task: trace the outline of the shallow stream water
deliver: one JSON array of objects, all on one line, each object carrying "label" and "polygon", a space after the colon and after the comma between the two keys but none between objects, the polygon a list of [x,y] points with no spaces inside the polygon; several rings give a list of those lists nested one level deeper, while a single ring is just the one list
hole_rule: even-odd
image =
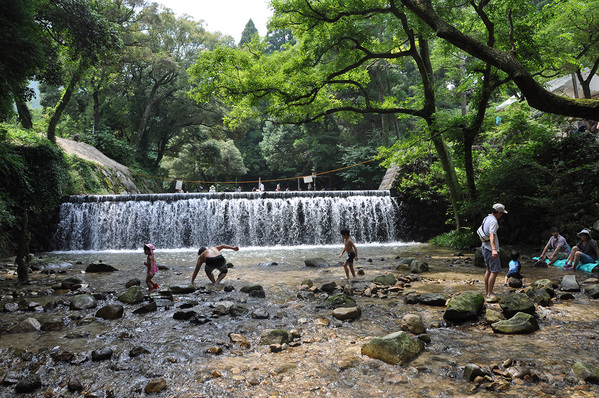
[{"label": "shallow stream water", "polygon": [[[192,294],[176,295],[172,306],[144,315],[132,314],[142,304],[126,305],[123,318],[116,320],[91,319],[90,323],[80,322],[84,316],[91,315],[108,302],[114,302],[131,278],[144,279],[143,251],[47,253],[45,259],[73,264],[65,272],[51,275],[32,274],[32,284],[25,287],[27,300],[42,304],[69,295],[49,290],[60,280],[72,275],[84,277],[91,291],[106,293],[108,300],[99,302],[96,309],[73,311],[62,305],[49,312],[3,314],[1,326],[8,326],[30,316],[42,320],[62,318],[66,326],[57,331],[0,335],[0,373],[12,372],[18,375],[33,373],[41,375],[43,386],[36,396],[82,396],[67,391],[66,384],[71,376],[79,377],[89,397],[128,397],[145,396],[143,390],[150,379],[161,377],[167,381],[167,388],[152,396],[163,397],[488,397],[500,396],[535,397],[599,396],[599,387],[582,383],[572,375],[571,366],[579,360],[598,364],[599,334],[596,330],[599,318],[599,302],[576,292],[572,301],[554,300],[551,306],[536,309],[540,330],[530,335],[499,335],[485,324],[446,325],[443,319],[444,308],[404,303],[402,296],[408,293],[441,292],[450,295],[467,290],[483,291],[483,270],[472,266],[472,253],[457,258],[452,251],[423,244],[388,244],[384,245],[358,245],[359,257],[356,267],[364,272],[354,283],[365,282],[385,273],[406,274],[408,269],[396,269],[400,257],[415,257],[428,262],[430,269],[398,295],[385,298],[354,296],[363,314],[356,322],[341,322],[333,318],[329,309],[319,308],[318,300],[306,301],[296,298],[303,279],[311,279],[316,286],[333,281],[343,286],[344,272],[338,257],[342,246],[243,248],[238,252],[222,251],[233,266],[222,284],[234,286],[232,293],[210,285],[202,269],[195,284],[206,287]],[[361,355],[361,346],[373,338],[399,331],[401,318],[408,313],[421,314],[431,341],[419,356],[405,366],[390,365]],[[507,359],[519,361],[540,378],[536,383],[515,379],[506,391],[483,390],[462,377],[464,365],[473,363],[483,366],[499,365]],[[166,266],[154,279],[164,289],[173,284],[189,283],[197,257],[195,250],[168,250],[156,250],[157,263]],[[276,353],[259,344],[261,331],[268,328],[297,329],[301,335],[301,345]],[[524,284],[547,277],[558,284],[565,272],[558,268],[538,269],[523,261]],[[251,310],[247,315],[213,317],[214,306],[228,302],[242,303]],[[191,310],[211,320],[202,325],[173,319],[173,314],[187,303]],[[86,266],[97,259],[112,265],[119,271],[105,274],[84,274]],[[239,291],[242,286],[255,283],[264,286],[267,298],[253,298]],[[4,274],[1,304],[13,299],[14,275]],[[112,359],[98,362],[89,360],[91,351],[110,346],[114,352]],[[303,260],[310,257],[322,257],[332,265],[326,268],[307,268]],[[73,352],[76,358],[69,363],[52,361],[50,353]],[[242,334],[250,341],[250,348],[245,348],[231,342],[230,333]],[[502,296],[515,290],[503,287],[503,272],[496,282],[496,294]],[[260,307],[270,314],[270,319],[255,319],[249,314]],[[14,386],[0,385],[0,397],[14,397]],[[151,353],[130,358],[128,351],[140,345]],[[579,283],[595,277],[590,274],[576,272]],[[211,347],[222,347],[223,353],[216,355],[208,352]]]}]

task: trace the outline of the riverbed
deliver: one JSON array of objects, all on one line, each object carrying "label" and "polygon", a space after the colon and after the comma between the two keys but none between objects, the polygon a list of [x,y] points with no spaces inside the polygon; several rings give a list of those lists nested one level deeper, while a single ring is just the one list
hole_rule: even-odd
[{"label": "riverbed", "polygon": [[[88,397],[126,397],[145,396],[144,389],[150,380],[163,378],[167,387],[151,396],[166,397],[492,397],[496,396],[533,397],[599,396],[599,387],[579,381],[570,370],[575,361],[588,361],[598,366],[599,334],[596,329],[599,318],[599,303],[580,292],[568,300],[554,299],[550,306],[536,308],[540,331],[526,335],[500,335],[482,321],[450,326],[443,319],[444,308],[405,303],[404,297],[411,293],[444,293],[449,296],[469,289],[483,293],[483,270],[472,265],[473,252],[459,255],[452,250],[411,243],[380,244],[358,245],[359,259],[355,265],[360,274],[351,285],[370,281],[381,274],[408,275],[407,268],[396,268],[402,258],[413,257],[429,263],[429,272],[420,274],[400,292],[382,297],[353,296],[363,313],[357,321],[343,323],[331,316],[331,310],[318,305],[320,299],[306,300],[297,298],[302,284],[308,278],[317,286],[330,282],[345,285],[340,245],[254,248],[241,248],[238,252],[222,251],[232,266],[221,287],[210,285],[202,269],[195,284],[201,288],[194,293],[174,295],[172,303],[146,315],[132,313],[143,304],[126,305],[121,319],[107,320],[93,317],[100,307],[114,302],[131,278],[145,279],[143,250],[131,251],[45,253],[43,259],[57,265],[54,271],[32,273],[31,283],[16,289],[14,267],[7,265],[0,271],[1,305],[21,298],[41,304],[71,297],[71,293],[52,289],[64,278],[75,275],[84,278],[91,292],[103,294],[97,308],[75,311],[62,304],[49,311],[20,311],[2,314],[2,331],[26,318],[63,320],[64,326],[58,330],[0,334],[0,379],[8,374],[14,379],[35,373],[41,377],[42,386],[37,392],[21,396],[82,396],[68,391],[67,384],[73,376],[80,380]],[[422,315],[430,341],[422,353],[405,366],[390,365],[361,355],[361,346],[374,338],[401,330],[401,318],[409,312]],[[507,360],[520,364],[536,376],[532,379],[512,379],[502,391],[484,388],[463,378],[464,365],[499,366]],[[161,269],[154,279],[165,292],[170,285],[189,283],[197,257],[195,250],[158,250],[155,255]],[[298,337],[295,344],[277,353],[259,343],[262,330],[276,328],[296,331]],[[532,268],[529,254],[522,257],[525,284],[545,277],[558,284],[567,272],[557,267]],[[239,303],[250,311],[240,316],[214,315],[218,306]],[[100,260],[119,269],[111,273],[84,273],[88,264]],[[174,313],[191,310],[207,321],[202,324],[172,318]],[[91,352],[108,346],[115,352],[110,360],[91,361]],[[250,284],[262,284],[267,297],[252,297],[239,289]],[[305,258],[322,257],[331,266],[312,269],[304,265]],[[503,286],[504,271],[497,280],[495,292],[499,298],[516,290]],[[0,387],[0,397],[13,397],[15,386],[5,382]],[[246,337],[249,347],[231,341],[231,332]],[[594,275],[575,271],[579,283],[594,279]],[[269,319],[256,319],[251,314],[258,309],[266,311]],[[70,361],[57,361],[56,353],[73,353]],[[131,357],[131,349],[142,346],[148,353]],[[497,303],[486,303],[489,307],[498,308]]]}]

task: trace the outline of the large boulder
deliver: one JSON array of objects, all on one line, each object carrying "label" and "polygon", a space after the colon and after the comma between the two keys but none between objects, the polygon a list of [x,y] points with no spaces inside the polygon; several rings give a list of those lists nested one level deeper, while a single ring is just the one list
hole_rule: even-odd
[{"label": "large boulder", "polygon": [[587,362],[577,362],[573,365],[572,369],[576,377],[588,383],[599,384],[599,368]]},{"label": "large boulder", "polygon": [[403,316],[401,322],[401,326],[402,330],[410,332],[417,335],[422,334],[426,332],[426,327],[423,321],[421,316],[418,314],[407,314]]},{"label": "large boulder", "polygon": [[408,258],[404,258],[399,261],[397,267],[395,268],[399,269],[403,267],[409,267],[411,263],[417,259],[413,257],[406,257]]},{"label": "large boulder", "polygon": [[132,286],[141,286],[141,280],[138,278],[133,278],[126,283],[125,287],[128,288]]},{"label": "large boulder", "polygon": [[464,378],[470,381],[474,381],[478,377],[483,377],[487,376],[492,377],[491,371],[487,368],[483,368],[476,364],[469,363],[464,368]]},{"label": "large boulder", "polygon": [[533,289],[528,290],[526,293],[533,301],[539,305],[543,306],[547,306],[550,305],[551,301],[551,296],[549,292],[544,288],[543,288],[535,290]]},{"label": "large boulder", "polygon": [[361,353],[371,358],[378,359],[390,364],[395,364],[404,365],[417,356],[424,348],[424,343],[418,339],[409,335],[406,332],[400,331],[378,338],[374,338],[370,341],[361,347]]},{"label": "large boulder", "polygon": [[287,343],[291,340],[288,332],[284,330],[280,329],[266,329],[262,331],[260,338],[260,345],[282,344]]},{"label": "large boulder", "polygon": [[40,375],[30,374],[21,379],[15,386],[15,392],[20,393],[18,394],[25,393],[31,393],[42,387],[42,383]]},{"label": "large boulder", "polygon": [[70,285],[75,285],[80,284],[82,285],[87,283],[84,279],[78,276],[71,276],[62,280],[63,283],[66,283]]},{"label": "large boulder", "polygon": [[85,271],[87,273],[97,273],[112,272],[119,271],[116,268],[108,264],[106,264],[100,261],[95,262],[88,265]]},{"label": "large boulder", "polygon": [[92,356],[92,361],[101,361],[110,359],[113,355],[113,350],[109,347],[104,347],[97,350],[92,351],[91,358]]},{"label": "large boulder", "polygon": [[428,272],[429,268],[427,263],[419,260],[415,260],[410,263],[410,272],[413,273],[419,273]]},{"label": "large boulder", "polygon": [[442,293],[422,293],[418,298],[419,303],[424,305],[435,306],[445,306],[448,300],[448,296]]},{"label": "large boulder", "polygon": [[361,315],[361,311],[359,307],[340,307],[333,310],[332,315],[337,319],[344,321],[351,321],[359,319]]},{"label": "large boulder", "polygon": [[485,323],[488,324],[492,324],[499,321],[505,320],[505,317],[502,312],[498,311],[495,310],[491,308],[487,308],[485,312]]},{"label": "large boulder", "polygon": [[480,312],[483,307],[484,301],[484,297],[480,293],[472,291],[466,291],[453,297],[449,302],[443,315],[444,319],[450,322],[457,323],[477,319]]},{"label": "large boulder", "polygon": [[519,312],[521,312],[529,314],[534,315],[536,310],[535,304],[527,294],[523,293],[515,293],[509,295],[505,297],[500,300],[499,304],[503,312],[508,319],[512,317]]},{"label": "large boulder", "polygon": [[118,296],[117,300],[127,304],[135,304],[139,303],[143,301],[144,295],[141,286],[132,286],[125,291],[125,292]]},{"label": "large boulder", "polygon": [[144,390],[145,394],[149,394],[148,395],[161,392],[163,390],[167,387],[167,383],[165,379],[161,377],[159,378],[153,379],[148,382]]},{"label": "large boulder", "polygon": [[341,307],[356,307],[356,303],[353,298],[342,293],[328,297],[322,301],[320,306],[323,307],[333,309]]},{"label": "large boulder", "polygon": [[509,319],[496,322],[491,325],[493,331],[497,333],[510,334],[527,334],[539,330],[539,326],[534,316],[527,313],[519,312]]},{"label": "large boulder", "polygon": [[373,282],[377,284],[388,286],[394,286],[397,281],[394,275],[388,273],[384,275],[380,275],[374,278]]},{"label": "large boulder", "polygon": [[560,285],[560,290],[568,292],[579,292],[580,290],[580,285],[577,283],[575,275],[565,275],[562,280],[562,281]]},{"label": "large boulder", "polygon": [[328,294],[330,294],[334,292],[337,288],[337,286],[336,282],[332,281],[331,282],[325,283],[320,286],[320,290]]},{"label": "large boulder", "polygon": [[124,307],[119,304],[108,304],[98,310],[95,315],[98,318],[108,319],[109,320],[122,318],[124,313]]},{"label": "large boulder", "polygon": [[325,260],[321,258],[309,258],[304,260],[304,262],[307,267],[325,268],[330,266],[328,262]]},{"label": "large boulder", "polygon": [[508,286],[512,288],[518,289],[523,287],[523,284],[522,279],[513,277],[510,277],[508,281]]},{"label": "large boulder", "polygon": [[536,290],[539,289],[544,289],[548,292],[551,297],[555,297],[555,295],[554,286],[552,281],[548,279],[540,279],[542,280],[538,280],[531,283],[530,286]]},{"label": "large boulder", "polygon": [[36,332],[41,330],[41,323],[37,319],[29,317],[23,320],[9,330],[9,332],[14,333],[23,333]]},{"label": "large boulder", "polygon": [[593,285],[586,286],[584,290],[586,294],[592,298],[596,299],[599,298],[599,284],[591,284]]},{"label": "large boulder", "polygon": [[175,284],[170,286],[169,285],[169,290],[174,294],[188,294],[193,293],[197,290],[196,286],[189,284]]},{"label": "large boulder", "polygon": [[236,303],[229,307],[229,314],[233,317],[238,317],[243,315],[249,312],[249,311],[248,307],[247,307],[242,304]]},{"label": "large boulder", "polygon": [[75,310],[80,310],[92,308],[95,308],[97,305],[96,299],[92,296],[88,294],[81,294],[74,296],[71,300],[70,305],[70,309]]},{"label": "large boulder", "polygon": [[137,309],[132,312],[135,314],[144,314],[152,312],[156,312],[158,306],[156,301],[152,301],[148,303]]},{"label": "large boulder", "polygon": [[256,291],[264,290],[262,285],[258,284],[249,284],[251,285],[246,285],[241,288],[240,291],[244,293],[250,293]]},{"label": "large boulder", "polygon": [[62,330],[65,326],[65,322],[63,319],[59,318],[50,318],[52,319],[43,320],[41,323],[41,330],[46,331],[55,331]]}]

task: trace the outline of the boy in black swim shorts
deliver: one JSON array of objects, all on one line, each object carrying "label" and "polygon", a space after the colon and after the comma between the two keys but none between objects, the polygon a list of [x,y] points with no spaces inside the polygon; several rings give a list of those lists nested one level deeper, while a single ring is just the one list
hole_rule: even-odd
[{"label": "boy in black swim shorts", "polygon": [[[195,269],[192,276],[191,283],[193,284],[198,273],[203,263],[206,263],[205,271],[207,276],[213,284],[219,284],[226,275],[228,271],[228,269],[226,261],[219,250],[228,249],[238,251],[239,249],[237,246],[223,245],[213,247],[206,248],[204,247],[200,248],[198,252],[199,257],[197,261]],[[219,274],[216,281],[213,274],[214,270],[218,270]]]},{"label": "boy in black swim shorts", "polygon": [[343,265],[346,275],[346,279],[349,280],[350,270],[354,279],[356,276],[353,266],[353,262],[358,260],[358,254],[357,249],[355,245],[349,236],[349,229],[342,229],[340,232],[344,241],[344,248],[339,257],[340,259],[344,253],[347,252],[348,256],[346,260]]}]

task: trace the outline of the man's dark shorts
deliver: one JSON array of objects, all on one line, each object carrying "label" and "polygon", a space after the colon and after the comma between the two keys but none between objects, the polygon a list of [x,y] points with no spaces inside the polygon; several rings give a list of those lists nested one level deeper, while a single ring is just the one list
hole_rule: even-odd
[{"label": "man's dark shorts", "polygon": [[349,254],[348,252],[348,257],[346,261],[350,264],[353,264],[355,256],[356,256],[355,252],[350,252]]},{"label": "man's dark shorts", "polygon": [[228,272],[228,269],[225,258],[221,255],[214,257],[206,258],[206,263],[205,270],[206,274],[211,274],[216,268],[220,273],[225,274]]},{"label": "man's dark shorts", "polygon": [[485,248],[482,248],[482,252],[485,263],[486,269],[490,271],[491,272],[497,272],[497,273],[501,271],[501,263],[499,255],[498,255],[496,259],[493,259],[492,255],[492,251]]}]

